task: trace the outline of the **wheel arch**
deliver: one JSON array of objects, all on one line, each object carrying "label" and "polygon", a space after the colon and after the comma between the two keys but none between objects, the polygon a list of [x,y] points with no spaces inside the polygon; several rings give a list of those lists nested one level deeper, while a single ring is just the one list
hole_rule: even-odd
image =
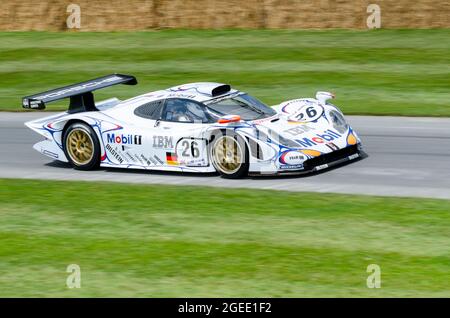
[{"label": "wheel arch", "polygon": [[[78,122],[79,123],[85,124],[91,127],[91,128],[95,133],[99,141],[101,150],[103,151],[104,150],[101,133],[98,129],[95,129],[95,125],[96,123],[94,120],[86,118],[82,118],[76,117],[78,118],[70,118],[66,120],[63,126],[62,131],[61,138],[63,139],[64,136],[66,131],[70,125],[71,125]],[[61,144],[63,145],[63,140],[61,140]]]},{"label": "wheel arch", "polygon": [[233,129],[227,128],[216,128],[212,130],[211,130],[208,137],[208,144],[212,144],[212,143],[214,140],[215,135],[218,133],[222,134],[226,132],[227,131],[233,132],[235,134],[239,135],[244,141],[246,145],[246,146],[250,151],[250,148],[249,139],[243,134]]},{"label": "wheel arch", "polygon": [[[72,125],[77,123],[82,124],[87,126],[92,130],[96,137],[97,141],[97,145],[93,145],[95,146],[93,147],[98,147],[98,160],[96,164],[92,167],[98,167],[101,160],[101,157],[104,150],[103,148],[103,144],[101,141],[101,137],[99,133],[95,127],[87,121],[79,118],[71,118],[66,121],[62,129],[61,140],[61,144],[63,148],[63,150],[67,158],[68,159],[69,159],[66,148],[65,143],[65,136],[67,131]],[[88,168],[90,169],[86,169],[86,170],[90,170],[93,168]],[[95,140],[93,140],[94,144],[95,144]]]},{"label": "wheel arch", "polygon": [[64,137],[64,135],[69,126],[73,124],[78,122],[81,123],[91,126],[90,124],[85,121],[81,119],[76,118],[70,119],[65,122],[62,131]]}]

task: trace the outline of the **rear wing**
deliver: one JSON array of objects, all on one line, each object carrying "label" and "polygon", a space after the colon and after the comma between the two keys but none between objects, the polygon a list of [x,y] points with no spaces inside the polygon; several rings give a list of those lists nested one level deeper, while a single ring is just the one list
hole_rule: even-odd
[{"label": "rear wing", "polygon": [[32,109],[45,109],[47,103],[63,99],[70,97],[69,112],[92,111],[96,111],[93,93],[92,92],[96,90],[119,84],[132,85],[136,85],[137,81],[135,77],[130,75],[116,74],[113,74],[67,86],[24,97],[22,100],[22,104],[23,108]]}]

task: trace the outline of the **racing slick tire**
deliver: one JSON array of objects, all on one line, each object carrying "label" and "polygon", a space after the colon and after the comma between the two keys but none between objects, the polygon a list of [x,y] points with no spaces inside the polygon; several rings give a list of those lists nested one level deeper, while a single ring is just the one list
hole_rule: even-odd
[{"label": "racing slick tire", "polygon": [[249,155],[248,148],[243,138],[233,132],[227,131],[227,132],[216,133],[212,142],[210,151],[212,163],[216,170],[223,178],[234,179],[242,178],[248,176],[249,164]]},{"label": "racing slick tire", "polygon": [[63,150],[68,160],[75,169],[82,170],[91,170],[97,168],[100,163],[100,147],[98,137],[91,127],[84,123],[80,122],[76,122],[69,125],[65,131],[63,137]]}]

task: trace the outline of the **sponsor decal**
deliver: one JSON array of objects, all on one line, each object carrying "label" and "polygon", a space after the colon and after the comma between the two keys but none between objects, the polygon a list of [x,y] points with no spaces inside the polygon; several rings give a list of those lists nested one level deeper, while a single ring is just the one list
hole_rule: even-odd
[{"label": "sponsor decal", "polygon": [[170,98],[175,97],[180,98],[193,99],[197,96],[196,95],[185,93],[171,93],[167,95],[166,98]]},{"label": "sponsor decal", "polygon": [[114,77],[107,78],[100,81],[94,81],[86,83],[85,84],[72,87],[54,92],[49,93],[45,95],[40,95],[36,97],[33,98],[36,99],[41,100],[43,99],[57,97],[63,95],[67,93],[75,92],[87,89],[88,88],[93,88],[99,85],[106,83],[113,82],[117,80],[121,80],[123,78],[116,76],[112,76]]},{"label": "sponsor decal", "polygon": [[191,166],[202,166],[206,165],[206,163],[205,159],[189,159],[187,160],[181,160],[178,162],[182,165]]},{"label": "sponsor decal", "polygon": [[322,165],[316,166],[316,169],[317,171],[325,169],[329,167],[329,166],[328,164],[324,164]]},{"label": "sponsor decal", "polygon": [[110,144],[108,144],[107,143],[106,148],[117,161],[121,164],[122,164],[124,160],[123,158],[115,148],[114,150]]},{"label": "sponsor decal", "polygon": [[173,147],[173,137],[165,136],[153,136],[153,147],[155,148],[172,149]]},{"label": "sponsor decal", "polygon": [[137,161],[135,157],[133,157],[128,151],[126,152],[125,153],[126,157],[128,157],[132,162],[136,163]]},{"label": "sponsor decal", "polygon": [[59,157],[58,154],[55,153],[47,150],[42,150],[42,152],[45,156],[46,155],[50,156],[54,158],[58,158]]},{"label": "sponsor decal", "polygon": [[157,165],[157,162],[152,157],[148,157],[148,158],[142,154],[141,153],[141,158],[147,162],[151,162],[153,165]]},{"label": "sponsor decal", "polygon": [[304,169],[304,168],[303,164],[300,164],[296,165],[284,165],[280,166],[280,169],[285,170],[294,169],[299,170]]},{"label": "sponsor decal", "polygon": [[107,133],[107,143],[110,144],[133,145],[131,144],[137,145],[141,145],[142,143],[142,136],[140,135],[134,135],[130,134],[124,135],[126,134],[117,135],[113,133],[111,134]]},{"label": "sponsor decal", "polygon": [[165,163],[156,155],[153,156],[153,157],[159,164],[163,165]]},{"label": "sponsor decal", "polygon": [[283,152],[279,158],[279,162],[282,164],[291,165],[297,165],[302,164],[305,159],[305,158],[300,152],[296,151],[285,151],[287,152]]},{"label": "sponsor decal", "polygon": [[134,157],[136,161],[138,161],[142,166],[144,163],[141,158],[140,158],[138,154],[133,154]]},{"label": "sponsor decal", "polygon": [[339,147],[335,144],[331,142],[329,143],[326,144],[326,145],[329,149],[330,147],[330,150],[334,151],[339,150]]},{"label": "sponsor decal", "polygon": [[184,91],[192,89],[195,89],[196,87],[195,85],[191,84],[184,84],[186,85],[181,85],[174,87],[173,87],[168,90],[175,92]]},{"label": "sponsor decal", "polygon": [[153,165],[152,164],[152,161],[151,161],[142,154],[141,153],[140,158],[149,166]]},{"label": "sponsor decal", "polygon": [[315,128],[310,127],[306,125],[299,125],[301,126],[297,126],[284,131],[284,132],[289,134],[293,136],[297,136],[303,134],[303,133],[315,130]]},{"label": "sponsor decal", "polygon": [[40,106],[41,102],[38,100],[32,100],[28,102],[30,106],[30,108],[38,108]]},{"label": "sponsor decal", "polygon": [[338,133],[330,129],[323,131],[325,132],[321,134],[317,134],[313,137],[309,138],[298,139],[296,140],[301,146],[306,147],[311,147],[315,145],[330,142],[336,139],[341,137],[342,136]]},{"label": "sponsor decal", "polygon": [[177,155],[175,153],[167,152],[166,155],[166,160],[168,165],[179,165]]}]

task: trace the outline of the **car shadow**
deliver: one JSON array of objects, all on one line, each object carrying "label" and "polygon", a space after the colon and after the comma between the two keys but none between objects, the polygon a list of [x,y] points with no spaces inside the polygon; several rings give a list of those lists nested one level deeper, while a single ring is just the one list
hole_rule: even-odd
[{"label": "car shadow", "polygon": [[[167,175],[187,177],[210,177],[219,176],[218,172],[202,173],[187,172],[171,171],[164,171],[152,170],[125,168],[115,168],[99,167],[93,171],[104,171],[109,173],[124,174],[138,174],[161,175]],[[56,161],[56,160],[45,164],[45,166],[54,168],[69,169],[74,169],[71,164],[64,162]]]},{"label": "car shadow", "polygon": [[210,177],[219,176],[218,172],[202,173],[189,172],[171,171],[146,170],[144,169],[138,169],[110,168],[104,168],[102,167],[96,170],[101,170],[108,171],[108,172],[121,174],[122,173],[142,174],[157,175],[166,175],[170,176],[191,177]]},{"label": "car shadow", "polygon": [[55,161],[50,162],[43,164],[46,166],[54,168],[61,168],[72,169],[72,167],[69,163],[65,162],[63,162],[55,160]]},{"label": "car shadow", "polygon": [[[217,177],[220,175],[216,172],[204,173],[169,171],[148,170],[140,169],[112,168],[100,167],[94,171],[104,171],[109,173],[122,174],[146,174],[160,176],[168,175],[166,176],[191,177],[197,177],[202,178]],[[298,179],[308,178],[323,174],[360,161],[368,157],[367,152],[361,152],[361,156],[354,160],[349,161],[318,171],[303,174],[271,175],[257,175],[249,176],[243,179],[263,180],[276,179],[287,179],[300,178]],[[55,168],[68,169],[74,169],[69,163],[57,161],[53,161],[45,164],[47,166]]]}]

